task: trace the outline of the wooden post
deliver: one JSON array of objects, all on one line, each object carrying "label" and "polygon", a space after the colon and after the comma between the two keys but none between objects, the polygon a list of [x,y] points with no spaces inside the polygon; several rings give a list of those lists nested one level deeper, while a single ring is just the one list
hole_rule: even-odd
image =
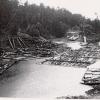
[{"label": "wooden post", "polygon": [[17,36],[17,40],[21,47],[23,48],[20,42],[18,37]]},{"label": "wooden post", "polygon": [[24,45],[25,46],[27,47],[24,41],[19,37],[19,39]]},{"label": "wooden post", "polygon": [[86,36],[82,37],[84,38],[84,43],[87,43]]},{"label": "wooden post", "polygon": [[12,48],[13,50],[14,48],[10,38],[8,37],[9,42]]},{"label": "wooden post", "polygon": [[14,48],[15,48],[15,45],[14,38],[12,39]]}]

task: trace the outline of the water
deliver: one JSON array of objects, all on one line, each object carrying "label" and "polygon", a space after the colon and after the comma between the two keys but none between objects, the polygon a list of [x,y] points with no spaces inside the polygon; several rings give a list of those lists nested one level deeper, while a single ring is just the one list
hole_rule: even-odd
[{"label": "water", "polygon": [[0,97],[23,97],[44,98],[49,97],[54,98],[62,96],[77,96],[84,95],[85,97],[86,93],[85,92],[92,89],[92,87],[80,84],[82,78],[84,73],[85,73],[86,69],[84,68],[77,68],[65,67],[57,66],[45,65],[35,64],[33,60],[29,60],[27,61],[23,61],[19,63],[18,64],[13,66],[5,75],[4,74],[2,79],[0,76]]},{"label": "water", "polygon": [[68,45],[67,46],[72,48],[73,50],[77,50],[83,47],[80,45],[80,42],[70,42],[66,44]]},{"label": "water", "polygon": [[71,47],[71,49],[76,50],[80,49],[81,48],[83,47],[81,45],[80,42],[76,41],[71,42],[73,41],[69,42],[70,41],[64,41],[60,40],[62,41],[55,41],[55,43],[62,44],[66,46]]}]

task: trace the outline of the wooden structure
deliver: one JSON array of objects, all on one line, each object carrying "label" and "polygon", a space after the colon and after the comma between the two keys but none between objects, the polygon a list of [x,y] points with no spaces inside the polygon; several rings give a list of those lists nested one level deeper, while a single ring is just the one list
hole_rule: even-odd
[{"label": "wooden structure", "polygon": [[84,84],[91,85],[95,85],[100,84],[100,60],[97,61],[97,62],[89,66],[86,71],[82,79],[82,81]]},{"label": "wooden structure", "polygon": [[0,40],[1,48],[7,48],[8,47],[14,50],[14,49],[19,48],[23,48],[27,47],[26,43],[25,42],[21,37],[17,36],[6,36],[8,37],[4,37]]},{"label": "wooden structure", "polygon": [[80,31],[73,31],[71,30],[67,32],[67,37],[69,40],[73,40],[73,41],[78,39],[79,37]]}]

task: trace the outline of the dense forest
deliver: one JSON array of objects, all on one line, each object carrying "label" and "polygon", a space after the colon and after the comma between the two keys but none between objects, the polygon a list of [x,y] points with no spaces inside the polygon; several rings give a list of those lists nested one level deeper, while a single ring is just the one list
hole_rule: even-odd
[{"label": "dense forest", "polygon": [[0,0],[0,37],[5,36],[11,35],[15,35],[19,32],[18,31],[28,34],[33,37],[37,37],[41,36],[47,39],[52,38],[59,38],[65,36],[65,35],[69,29],[84,31],[83,30],[85,31],[80,34],[82,35],[89,36],[93,34],[96,35],[100,33],[100,20],[96,18],[95,20],[87,19],[83,16],[79,14],[73,14],[69,11],[63,8],[62,9],[60,8],[54,9],[56,8],[50,8],[49,6],[45,6],[42,4],[39,5],[39,6],[35,4],[28,4],[28,2],[24,3],[26,4],[21,5],[18,0]]}]

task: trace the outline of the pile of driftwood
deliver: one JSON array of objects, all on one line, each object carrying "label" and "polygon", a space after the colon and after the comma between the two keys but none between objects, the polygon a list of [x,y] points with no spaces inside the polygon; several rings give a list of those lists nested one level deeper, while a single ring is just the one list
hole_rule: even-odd
[{"label": "pile of driftwood", "polygon": [[98,46],[91,46],[93,47],[90,46],[86,47],[85,47],[78,50],[72,50],[72,49],[68,47],[64,47],[58,48],[57,52],[56,50],[57,54],[56,56],[45,61],[46,63],[58,65],[71,66],[86,67],[91,64],[95,62],[97,60],[95,59],[100,59],[100,47]]},{"label": "pile of driftwood", "polygon": [[2,74],[4,72],[14,64],[19,60],[9,59],[8,58],[2,59],[0,58],[0,74]]},{"label": "pile of driftwood", "polygon": [[2,74],[4,72],[17,62],[26,58],[27,57],[24,57],[16,53],[16,51],[5,51],[1,57],[0,55],[0,74]]},{"label": "pile of driftwood", "polygon": [[[35,57],[35,58],[38,57],[53,57],[54,55],[54,50],[56,47],[58,45],[53,43],[49,41],[44,40],[46,41],[40,40],[30,40],[23,42],[26,43],[24,44],[28,46],[24,47],[22,47],[18,46],[20,47],[9,49],[11,50],[5,49],[3,51],[3,48],[0,56],[0,74],[1,74],[5,71],[15,63],[21,60],[26,59],[29,57],[32,57],[30,58]],[[30,45],[27,45],[28,44],[30,43]]]},{"label": "pile of driftwood", "polygon": [[54,51],[57,45],[58,44],[55,44],[49,41],[38,41],[32,48],[32,55],[40,57],[50,57],[54,55]]}]

